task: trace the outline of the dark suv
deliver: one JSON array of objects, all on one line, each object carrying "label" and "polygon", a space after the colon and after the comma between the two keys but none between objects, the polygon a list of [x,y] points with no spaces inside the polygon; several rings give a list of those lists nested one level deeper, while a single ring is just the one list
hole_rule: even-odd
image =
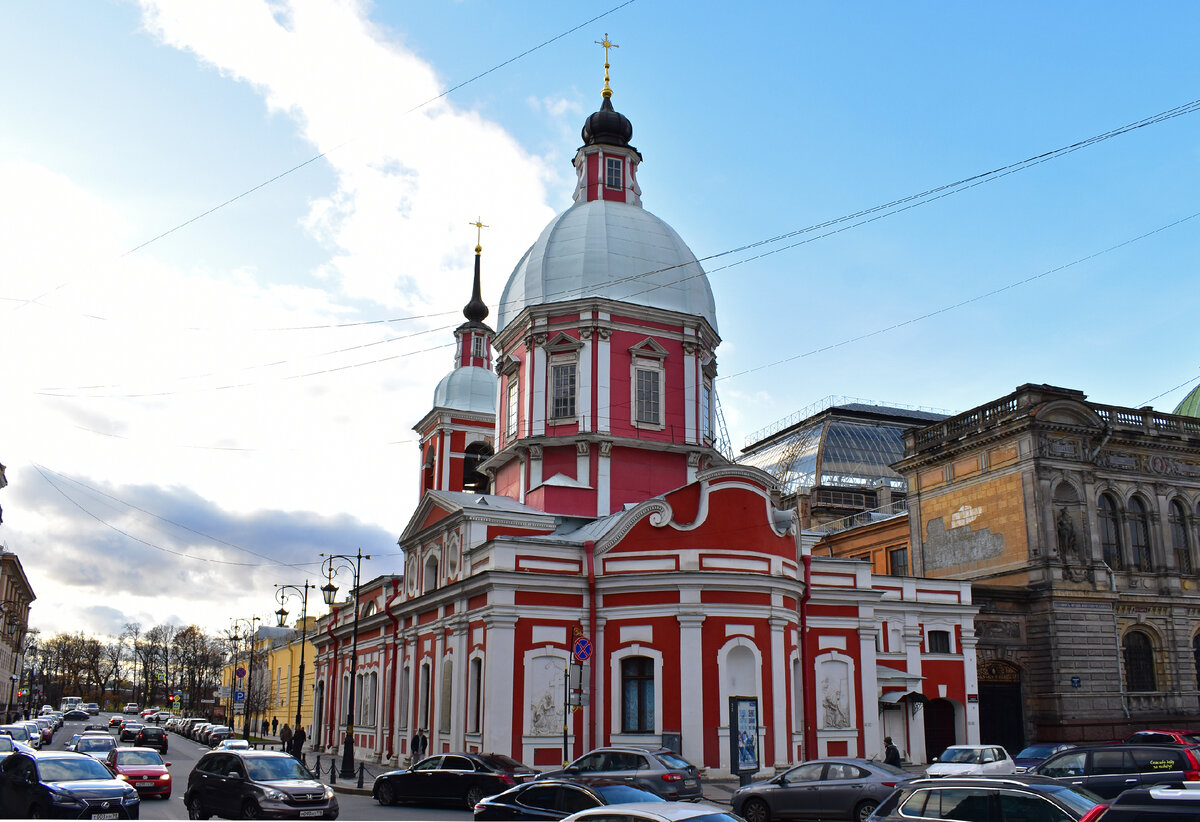
[{"label": "dark suv", "polygon": [[147,726],[139,730],[134,739],[134,746],[145,747],[156,749],[162,754],[166,754],[168,749],[168,740],[166,731],[158,727],[151,727]]},{"label": "dark suv", "polygon": [[669,800],[697,800],[703,798],[702,787],[696,767],[667,747],[654,750],[632,746],[614,746],[596,749],[580,757],[561,770],[546,772],[539,777],[575,778],[580,777],[614,779],[642,788]]},{"label": "dark suv", "polygon": [[280,751],[223,749],[204,754],[191,771],[184,797],[184,803],[190,818],[206,819],[213,815],[229,818],[310,818],[337,819],[339,812],[338,803],[333,790],[320,782],[295,757]]},{"label": "dark suv", "polygon": [[1104,798],[1111,799],[1125,790],[1162,784],[1178,785],[1185,781],[1200,780],[1200,746],[1192,745],[1111,744],[1075,748],[1063,751],[1048,758],[1028,772],[1057,779],[1066,784],[1084,788]]},{"label": "dark suv", "polygon": [[[1103,818],[1105,822],[1194,822],[1200,818],[1200,790],[1162,786],[1146,789],[1136,789],[1125,791],[1114,800]],[[1200,788],[1200,782],[1194,786]]]},{"label": "dark suv", "polygon": [[959,822],[1006,822],[1010,820],[1038,820],[1042,822],[1097,822],[1109,807],[1089,793],[1049,778],[1021,774],[990,777],[946,777],[914,779],[903,783],[877,808],[871,818],[871,822],[912,822],[913,818],[955,820]]}]

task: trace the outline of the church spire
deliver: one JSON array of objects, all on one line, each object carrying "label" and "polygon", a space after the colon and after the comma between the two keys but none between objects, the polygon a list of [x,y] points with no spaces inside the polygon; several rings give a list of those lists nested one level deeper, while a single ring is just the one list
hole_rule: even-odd
[{"label": "church spire", "polygon": [[475,222],[469,223],[477,228],[477,243],[475,247],[475,258],[473,286],[471,299],[463,309],[463,314],[470,323],[481,324],[490,313],[488,308],[481,298],[481,231],[485,226],[478,217]]}]

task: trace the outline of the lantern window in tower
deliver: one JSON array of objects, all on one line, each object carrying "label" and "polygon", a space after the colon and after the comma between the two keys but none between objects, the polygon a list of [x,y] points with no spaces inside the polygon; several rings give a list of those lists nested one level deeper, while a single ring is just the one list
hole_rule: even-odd
[{"label": "lantern window in tower", "polygon": [[473,337],[472,348],[472,356],[476,358],[485,358],[485,351],[484,338],[477,335]]},{"label": "lantern window in tower", "polygon": [[605,184],[606,188],[619,189],[623,188],[623,162],[621,158],[617,157],[605,157]]},{"label": "lantern window in tower", "polygon": [[574,356],[564,357],[557,361],[552,361],[550,370],[552,383],[552,393],[551,418],[557,421],[561,421],[576,418],[577,372],[577,367]]},{"label": "lantern window in tower", "polygon": [[700,414],[701,430],[704,444],[711,444],[712,440],[712,381],[706,377],[703,382],[701,394],[701,405]]},{"label": "lantern window in tower", "polygon": [[635,383],[636,399],[635,403],[636,423],[644,425],[661,425],[661,386],[662,370],[653,368],[636,368],[635,373]]},{"label": "lantern window in tower", "polygon": [[506,422],[506,437],[511,440],[516,437],[518,424],[518,382],[515,375],[510,375],[507,387],[507,397],[505,410]]}]

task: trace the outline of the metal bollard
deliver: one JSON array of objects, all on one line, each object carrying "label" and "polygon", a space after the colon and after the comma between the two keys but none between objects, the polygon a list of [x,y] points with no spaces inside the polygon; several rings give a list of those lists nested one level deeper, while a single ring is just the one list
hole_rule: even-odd
[{"label": "metal bollard", "polygon": [[336,757],[331,759],[330,766],[330,785],[335,785],[337,778]]},{"label": "metal bollard", "polygon": [[364,787],[364,775],[365,765],[364,763],[360,763],[358,771],[356,787],[360,789]]}]

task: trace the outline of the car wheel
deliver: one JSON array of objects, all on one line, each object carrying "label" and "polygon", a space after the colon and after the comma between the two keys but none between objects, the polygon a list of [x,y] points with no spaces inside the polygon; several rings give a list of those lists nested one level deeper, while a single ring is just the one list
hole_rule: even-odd
[{"label": "car wheel", "polygon": [[877,808],[879,803],[872,800],[866,800],[857,805],[854,812],[854,819],[858,822],[865,822]]},{"label": "car wheel", "polygon": [[395,789],[389,782],[385,781],[378,786],[376,793],[377,801],[382,805],[393,805],[396,801]]},{"label": "car wheel", "polygon": [[197,798],[193,797],[192,799],[186,802],[186,807],[189,819],[202,820],[206,820],[210,818],[210,814],[204,810]]},{"label": "car wheel", "polygon": [[484,798],[485,793],[481,787],[473,786],[467,790],[465,797],[465,802],[467,810],[473,810],[475,805]]},{"label": "car wheel", "polygon": [[44,818],[45,816],[40,807],[36,805],[32,805],[28,812],[28,818],[34,819],[39,818]]},{"label": "car wheel", "polygon": [[759,799],[750,799],[744,804],[741,815],[748,822],[769,822],[770,816],[769,808],[765,802]]},{"label": "car wheel", "polygon": [[247,799],[242,806],[242,818],[251,819],[261,818],[262,814],[261,809],[257,803],[251,799]]}]

